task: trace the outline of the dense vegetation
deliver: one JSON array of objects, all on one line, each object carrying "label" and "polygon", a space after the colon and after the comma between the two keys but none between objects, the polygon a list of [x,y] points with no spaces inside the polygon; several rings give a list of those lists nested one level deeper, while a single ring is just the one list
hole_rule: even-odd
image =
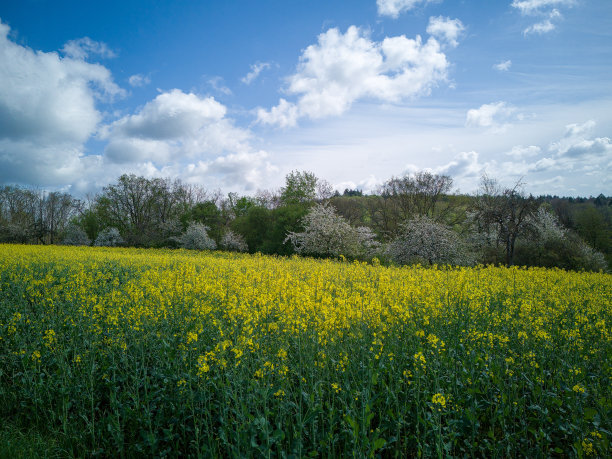
[{"label": "dense vegetation", "polygon": [[308,172],[291,172],[281,190],[259,192],[254,196],[222,195],[176,181],[124,175],[87,201],[76,200],[67,193],[38,191],[12,186],[0,187],[0,242],[54,244],[215,249],[279,255],[303,254],[319,257],[344,257],[363,260],[377,258],[384,264],[403,264],[407,263],[472,265],[476,263],[554,267],[577,270],[609,269],[612,262],[612,199],[601,195],[596,198],[535,197],[524,195],[520,183],[511,188],[502,188],[492,179],[483,176],[481,188],[476,195],[452,194],[452,178],[425,172],[389,179],[374,194],[364,195],[360,190],[345,190],[343,194],[333,193],[329,185]]},{"label": "dense vegetation", "polygon": [[611,275],[602,273],[576,273],[556,269],[487,267],[461,268],[385,267],[368,263],[177,250],[0,245],[0,455],[15,457],[29,451],[35,456],[170,457],[318,456],[327,457],[488,457],[607,456],[610,452],[612,400]]}]

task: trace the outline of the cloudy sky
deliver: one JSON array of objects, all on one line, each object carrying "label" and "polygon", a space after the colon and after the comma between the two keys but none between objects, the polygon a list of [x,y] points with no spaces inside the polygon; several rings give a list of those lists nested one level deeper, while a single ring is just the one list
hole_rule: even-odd
[{"label": "cloudy sky", "polygon": [[474,191],[483,172],[509,185],[522,178],[528,191],[539,194],[578,195],[612,194],[612,2],[608,0],[330,0],[138,1],[130,0],[95,2],[48,0],[24,0],[0,3],[0,184],[18,184],[65,190],[78,195],[97,190],[123,173],[178,178],[210,188],[247,193],[279,187],[290,170],[309,170],[338,188],[373,189],[388,178],[424,169],[451,175],[461,193]]}]

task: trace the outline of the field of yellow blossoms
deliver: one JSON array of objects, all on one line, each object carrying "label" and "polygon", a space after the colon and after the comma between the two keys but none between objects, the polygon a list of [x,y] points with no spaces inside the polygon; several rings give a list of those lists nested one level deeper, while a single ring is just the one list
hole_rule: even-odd
[{"label": "field of yellow blossoms", "polygon": [[610,457],[612,401],[612,276],[601,273],[572,273],[559,270],[488,267],[464,268],[385,267],[364,263],[185,251],[0,245],[0,421],[53,438],[67,456],[323,457],[572,456]]}]

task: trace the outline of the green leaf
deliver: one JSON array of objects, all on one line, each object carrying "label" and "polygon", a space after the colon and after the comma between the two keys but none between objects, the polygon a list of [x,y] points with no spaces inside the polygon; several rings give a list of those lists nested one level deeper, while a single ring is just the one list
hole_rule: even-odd
[{"label": "green leaf", "polygon": [[373,443],[373,451],[375,451],[381,448],[386,444],[386,440],[382,438],[377,438]]},{"label": "green leaf", "polygon": [[591,407],[588,407],[584,409],[584,418],[586,421],[590,421],[591,420],[597,415],[597,411],[595,408]]}]

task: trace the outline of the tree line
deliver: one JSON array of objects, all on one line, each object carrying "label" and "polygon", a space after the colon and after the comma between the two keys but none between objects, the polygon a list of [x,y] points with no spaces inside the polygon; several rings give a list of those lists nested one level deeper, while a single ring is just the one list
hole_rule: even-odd
[{"label": "tree line", "polygon": [[494,179],[483,175],[478,192],[472,195],[452,193],[453,181],[449,176],[423,172],[389,179],[372,194],[366,195],[361,191],[346,189],[342,194],[335,192],[327,182],[306,171],[293,171],[285,177],[285,185],[276,191],[260,191],[255,196],[225,195],[176,180],[123,175],[96,195],[83,200],[62,192],[51,192],[16,186],[0,186],[0,242],[17,243],[186,248],[212,250],[216,249],[282,255],[298,254],[319,257],[340,257],[397,264],[438,264],[473,265],[478,263],[556,267],[579,270],[608,270],[612,265],[612,198],[601,195],[595,198],[566,198],[526,195],[520,182],[504,188]]}]

